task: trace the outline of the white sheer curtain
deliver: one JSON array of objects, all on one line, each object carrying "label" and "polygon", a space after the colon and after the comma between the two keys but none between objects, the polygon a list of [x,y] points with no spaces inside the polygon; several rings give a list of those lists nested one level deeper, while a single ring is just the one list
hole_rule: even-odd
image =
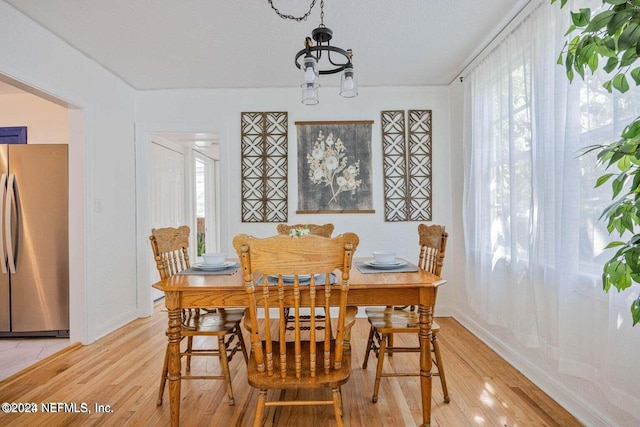
[{"label": "white sheer curtain", "polygon": [[[640,113],[640,91],[635,88],[624,96],[608,94],[602,87],[603,76],[590,76],[585,83],[579,78],[569,85],[564,69],[555,63],[565,41],[564,32],[569,24],[569,5],[563,9],[544,0],[492,51],[464,77],[467,136],[465,143],[464,214],[464,233],[467,264],[465,282],[461,292],[463,319],[483,331],[543,385],[550,385],[559,400],[572,398],[564,404],[581,409],[583,422],[605,425],[640,425],[640,327],[632,328],[629,307],[638,287],[626,292],[604,294],[601,283],[602,264],[612,255],[603,249],[610,239],[604,222],[598,220],[603,208],[611,202],[609,187],[594,189],[596,178],[604,172],[595,168],[595,155],[579,156],[586,146],[616,140],[624,126]],[[603,3],[582,1],[571,5],[571,10],[589,6],[594,9]]]}]

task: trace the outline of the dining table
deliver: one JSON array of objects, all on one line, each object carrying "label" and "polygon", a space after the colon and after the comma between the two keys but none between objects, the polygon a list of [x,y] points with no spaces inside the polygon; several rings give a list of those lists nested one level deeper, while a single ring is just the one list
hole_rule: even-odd
[{"label": "dining table", "polygon": [[[372,258],[355,258],[349,279],[348,305],[360,307],[375,306],[402,306],[417,305],[419,314],[420,370],[421,397],[423,420],[422,427],[430,426],[432,389],[432,361],[430,347],[431,327],[438,288],[447,281],[408,262],[407,265],[416,268],[403,268],[388,270],[369,268]],[[168,376],[171,425],[179,427],[181,391],[181,359],[180,355],[181,331],[181,313],[183,308],[243,308],[248,306],[248,297],[243,280],[243,273],[234,259],[227,259],[227,264],[236,268],[229,268],[215,274],[196,268],[167,278],[151,285],[164,293],[168,319],[169,372]],[[293,304],[293,292],[284,296],[285,304]],[[338,304],[339,293],[331,293],[336,297],[335,305]]]}]

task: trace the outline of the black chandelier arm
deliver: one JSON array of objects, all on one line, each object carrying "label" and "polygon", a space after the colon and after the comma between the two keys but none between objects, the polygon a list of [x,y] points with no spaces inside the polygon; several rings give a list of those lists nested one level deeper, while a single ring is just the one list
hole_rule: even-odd
[{"label": "black chandelier arm", "polygon": [[[337,64],[329,59],[330,63],[337,68],[326,70],[319,70],[318,72],[322,75],[339,73],[349,66],[353,66],[351,64],[350,54],[346,51],[338,47],[327,45],[321,46],[311,46],[301,50],[296,54],[295,59],[295,63],[298,69],[301,69],[301,65],[299,62],[299,58],[306,54],[310,54],[313,52],[318,52],[318,58],[320,58],[322,51],[335,52],[343,56],[347,61],[346,63],[342,64]],[[318,68],[320,68],[320,64],[318,64]]]},{"label": "black chandelier arm", "polygon": [[[348,63],[347,64],[335,63],[331,58],[331,51],[329,51],[327,55],[327,58],[330,64],[331,63],[333,66],[338,67],[345,67]],[[348,58],[348,62],[350,62],[350,57],[347,52],[347,54],[342,53],[342,55],[347,57]]]}]

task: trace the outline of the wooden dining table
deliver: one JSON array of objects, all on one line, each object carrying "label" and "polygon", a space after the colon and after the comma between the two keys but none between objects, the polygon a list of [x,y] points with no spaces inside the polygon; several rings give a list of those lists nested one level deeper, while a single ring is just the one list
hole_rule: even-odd
[{"label": "wooden dining table", "polygon": [[[422,270],[415,272],[406,272],[382,271],[374,273],[362,273],[354,264],[350,274],[348,297],[348,305],[362,307],[370,306],[409,305],[417,305],[419,310],[420,374],[423,426],[430,426],[431,414],[432,380],[432,360],[430,352],[431,328],[434,307],[439,287],[447,282],[436,275]],[[243,281],[242,271],[238,270],[232,274],[199,274],[175,275],[154,284],[153,287],[164,292],[168,318],[169,364],[169,391],[171,426],[178,426],[180,413],[181,375],[180,345],[181,339],[181,309],[186,308],[206,308],[210,307],[241,308],[248,306],[248,298]],[[293,301],[293,295],[285,295],[285,304]],[[369,258],[360,258],[353,261],[365,261]]]}]

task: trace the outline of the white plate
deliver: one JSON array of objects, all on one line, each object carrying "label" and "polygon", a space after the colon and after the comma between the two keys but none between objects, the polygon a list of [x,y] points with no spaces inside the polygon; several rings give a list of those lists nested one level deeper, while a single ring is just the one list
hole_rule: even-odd
[{"label": "white plate", "polygon": [[234,262],[223,262],[225,263],[212,265],[208,264],[200,263],[193,265],[193,268],[200,270],[211,271],[215,271],[225,269],[236,265],[236,263]]},{"label": "white plate", "polygon": [[380,263],[374,260],[370,260],[372,261],[365,261],[364,264],[372,268],[379,269],[394,269],[402,267],[407,265],[407,263],[406,262],[401,260],[395,261],[391,263]]}]

